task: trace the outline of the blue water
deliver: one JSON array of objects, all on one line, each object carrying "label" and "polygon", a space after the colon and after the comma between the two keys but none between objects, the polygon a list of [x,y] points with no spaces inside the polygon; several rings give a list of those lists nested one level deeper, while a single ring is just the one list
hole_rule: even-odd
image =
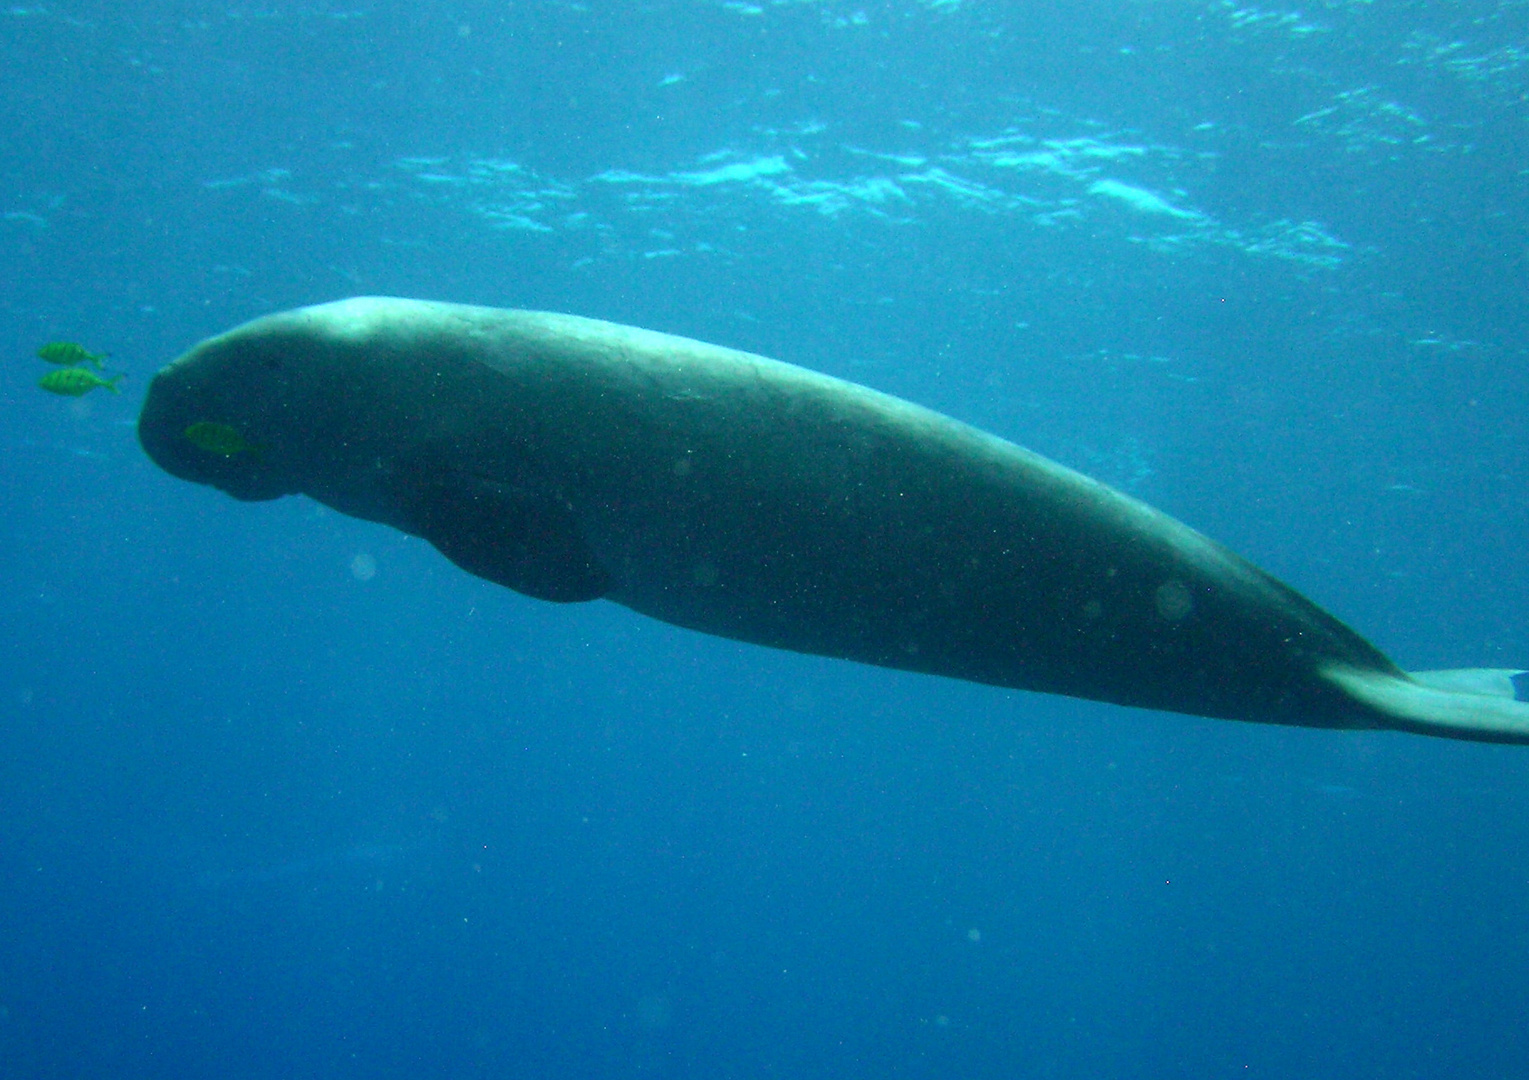
[{"label": "blue water", "polygon": [[[545,605],[464,575],[420,541],[292,499],[250,506],[164,476],[138,451],[132,423],[151,374],[201,337],[280,308],[367,292],[566,311],[691,335],[829,371],[952,413],[1122,487],[1232,545],[1356,626],[1408,668],[1529,664],[1528,532],[1529,8],[1519,0],[1247,7],[1225,2],[791,2],[213,4],[53,2],[0,11],[0,992],[0,1077],[1375,1078],[1529,1076],[1529,751],[1392,734],[1268,729],[1008,692],[743,646],[669,628],[610,605]],[[39,392],[36,346],[61,337],[110,351],[126,392],[67,400]]]}]

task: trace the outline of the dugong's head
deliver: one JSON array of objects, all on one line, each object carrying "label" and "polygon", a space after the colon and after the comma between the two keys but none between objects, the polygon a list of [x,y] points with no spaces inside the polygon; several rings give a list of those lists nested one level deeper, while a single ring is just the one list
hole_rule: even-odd
[{"label": "dugong's head", "polygon": [[[153,462],[177,478],[214,486],[241,500],[265,500],[300,491],[291,470],[291,395],[294,352],[302,352],[305,343],[278,316],[255,321],[203,342],[161,370],[152,381],[138,423],[139,441]],[[200,429],[227,432],[226,446],[203,446],[192,437]]]},{"label": "dugong's head", "polygon": [[400,437],[394,413],[409,407],[411,365],[397,363],[401,354],[418,355],[413,328],[432,321],[434,304],[385,298],[358,298],[266,316],[201,343],[160,371],[152,381],[138,424],[139,441],[154,462],[176,477],[213,486],[240,500],[265,500],[302,492],[373,518],[379,515],[366,478],[395,455]]},{"label": "dugong's head", "polygon": [[152,460],[176,477],[213,486],[247,502],[304,493],[339,511],[421,535],[469,572],[537,597],[565,601],[594,599],[609,590],[609,577],[586,546],[566,501],[530,452],[536,410],[525,402],[525,382],[506,375],[504,356],[521,357],[534,382],[538,349],[515,336],[516,312],[389,298],[359,298],[267,316],[202,343],[157,373],[139,419],[139,440]]}]

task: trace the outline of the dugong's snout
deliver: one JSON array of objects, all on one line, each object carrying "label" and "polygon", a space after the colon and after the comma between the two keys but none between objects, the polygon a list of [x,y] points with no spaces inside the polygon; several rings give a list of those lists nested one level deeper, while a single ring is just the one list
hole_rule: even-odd
[{"label": "dugong's snout", "polygon": [[178,478],[213,486],[242,501],[269,500],[298,492],[286,467],[285,439],[271,409],[278,387],[261,385],[270,381],[271,370],[230,348],[215,342],[198,347],[159,372],[151,383],[138,423],[139,442],[154,463]]}]

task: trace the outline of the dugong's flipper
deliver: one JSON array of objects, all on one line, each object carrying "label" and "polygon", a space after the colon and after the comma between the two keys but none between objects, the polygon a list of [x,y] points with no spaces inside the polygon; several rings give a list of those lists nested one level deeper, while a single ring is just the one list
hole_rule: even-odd
[{"label": "dugong's flipper", "polygon": [[[336,509],[424,537],[465,570],[535,597],[561,602],[605,598],[676,625],[765,645],[991,684],[1213,717],[1332,728],[1395,728],[1465,739],[1529,743],[1528,675],[1513,670],[1405,673],[1354,631],[1251,563],[1149,506],[1024,449],[903,400],[786,364],[705,343],[576,317],[385,298],[360,298],[265,317],[201,344],[156,375],[138,423],[142,447],[165,470],[249,501],[302,492]],[[221,444],[259,446],[260,453],[219,453]],[[227,436],[214,445],[193,436],[212,429]]]},{"label": "dugong's flipper", "polygon": [[449,559],[468,572],[538,599],[561,602],[590,601],[606,595],[611,581],[588,549],[569,510],[552,494],[443,468],[422,478],[409,489],[413,502],[405,512],[412,531],[430,540]]}]

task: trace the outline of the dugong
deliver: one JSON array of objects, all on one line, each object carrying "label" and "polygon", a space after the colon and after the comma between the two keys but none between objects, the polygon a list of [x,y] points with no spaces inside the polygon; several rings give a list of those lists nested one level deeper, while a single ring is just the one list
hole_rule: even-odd
[{"label": "dugong", "polygon": [[389,298],[356,298],[263,317],[199,344],[155,376],[137,427],[143,449],[167,472],[250,501],[303,493],[339,511],[423,537],[464,570],[544,601],[610,600],[669,623],[746,642],[1002,686],[1217,718],[1332,728],[1391,728],[1466,739],[1529,743],[1529,673],[1507,668],[1405,673],[1347,626],[1243,558],[1142,502],[993,435],[884,393],[774,360],[681,337],[567,315]]}]

